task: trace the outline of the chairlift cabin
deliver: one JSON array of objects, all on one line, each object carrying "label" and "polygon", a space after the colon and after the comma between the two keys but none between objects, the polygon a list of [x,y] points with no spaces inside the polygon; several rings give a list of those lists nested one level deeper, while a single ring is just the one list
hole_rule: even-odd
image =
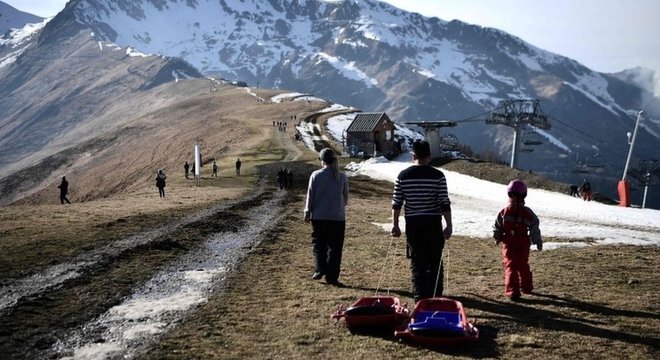
[{"label": "chairlift cabin", "polygon": [[575,164],[572,171],[573,173],[584,174],[589,173],[590,171],[586,164]]},{"label": "chairlift cabin", "polygon": [[601,159],[599,157],[595,156],[594,157],[588,158],[586,164],[587,167],[592,168],[604,168],[605,166]]},{"label": "chairlift cabin", "polygon": [[527,131],[523,139],[523,144],[525,145],[532,146],[544,144],[541,136],[537,133],[533,131],[529,130],[530,131]]},{"label": "chairlift cabin", "polygon": [[459,145],[458,138],[453,134],[446,134],[440,138],[440,144],[443,150],[448,151],[457,150]]},{"label": "chairlift cabin", "polygon": [[576,156],[574,162],[572,172],[582,174],[591,172],[590,171],[590,170],[587,166],[586,162],[580,160],[579,152],[576,152]]}]

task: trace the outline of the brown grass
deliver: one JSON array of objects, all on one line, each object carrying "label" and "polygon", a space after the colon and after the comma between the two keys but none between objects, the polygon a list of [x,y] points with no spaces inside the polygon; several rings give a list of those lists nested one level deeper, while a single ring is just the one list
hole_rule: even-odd
[{"label": "brown grass", "polygon": [[512,303],[503,296],[503,274],[499,249],[492,241],[454,236],[447,246],[448,281],[446,294],[463,302],[470,318],[475,319],[481,331],[481,339],[477,345],[454,349],[424,349],[396,342],[390,334],[351,334],[343,324],[330,321],[330,314],[341,304],[349,304],[363,296],[373,295],[380,280],[391,287],[392,294],[411,304],[408,264],[401,238],[391,249],[396,249],[395,266],[383,267],[391,238],[373,223],[388,222],[390,185],[367,179],[352,179],[352,197],[348,211],[347,235],[341,280],[349,286],[341,290],[310,279],[313,268],[309,238],[310,228],[300,218],[304,193],[298,191],[292,194],[289,212],[276,237],[264,243],[251,254],[227,289],[216,294],[173,331],[165,336],[146,358],[301,358],[398,358],[477,357],[500,358],[657,358],[660,320],[657,279],[652,270],[660,265],[657,248],[621,247],[595,247],[580,249],[562,249],[532,254],[531,262],[535,277],[536,294],[525,297],[521,303]]},{"label": "brown grass", "polygon": [[[424,349],[397,342],[390,334],[351,334],[343,323],[329,320],[336,307],[375,293],[379,282],[404,301],[412,303],[407,259],[404,254],[404,237],[392,242],[387,233],[373,223],[388,223],[392,184],[361,178],[352,178],[341,280],[349,287],[338,289],[310,279],[313,268],[308,224],[301,221],[307,175],[319,165],[314,154],[291,142],[292,132],[285,135],[273,130],[269,119],[287,119],[290,113],[306,114],[309,110],[301,102],[261,105],[242,90],[200,95],[209,101],[220,95],[222,107],[210,109],[197,100],[156,114],[142,123],[157,140],[133,153],[123,147],[135,143],[147,133],[134,133],[91,160],[70,169],[74,205],[58,205],[54,182],[22,204],[0,208],[0,284],[98,247],[182,217],[194,211],[244,196],[261,179],[272,185],[274,171],[283,165],[294,169],[296,187],[288,192],[284,211],[284,218],[270,237],[255,248],[235,272],[226,287],[216,289],[207,302],[194,309],[180,324],[164,335],[141,357],[151,359],[268,359],[348,358],[352,359],[457,358],[659,358],[660,326],[659,284],[656,277],[660,264],[657,247],[604,246],[536,252],[530,258],[537,293],[516,304],[503,298],[503,278],[500,251],[491,240],[455,236],[447,243],[446,264],[448,276],[446,294],[464,303],[468,316],[476,321],[482,336],[476,345],[453,349]],[[90,320],[122,300],[160,268],[199,242],[203,235],[232,220],[218,219],[218,224],[200,224],[161,238],[157,243],[106,261],[78,280],[33,299],[23,300],[15,309],[0,314],[0,353],[15,358],[29,358],[48,351],[59,335]],[[205,157],[218,157],[221,177],[210,180],[206,166],[201,188],[193,187],[178,168],[189,157],[190,143],[198,136],[204,137]],[[154,167],[164,167],[169,174],[166,199],[159,199],[150,175]],[[178,115],[209,113],[209,118],[177,127],[172,120],[149,127],[181,109]],[[497,175],[501,182],[510,172],[456,163],[447,165],[452,171],[461,166],[465,172],[483,172],[484,177]],[[104,171],[94,163],[117,164],[121,158],[130,158],[133,165]],[[238,155],[244,162],[242,177],[233,176],[233,162]],[[231,105],[247,108],[243,111],[223,109]],[[383,265],[389,251],[394,265]],[[121,179],[139,179],[123,186]],[[99,196],[108,186],[114,191]],[[211,125],[212,118],[226,119]]]}]

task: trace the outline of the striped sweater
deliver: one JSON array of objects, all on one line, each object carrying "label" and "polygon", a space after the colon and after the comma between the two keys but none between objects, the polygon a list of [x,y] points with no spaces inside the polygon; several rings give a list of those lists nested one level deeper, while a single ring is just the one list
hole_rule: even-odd
[{"label": "striped sweater", "polygon": [[444,212],[450,212],[451,210],[445,175],[439,170],[427,165],[414,165],[400,172],[396,180],[393,193],[392,208],[399,211],[403,206],[406,217],[414,216],[435,215],[440,215]]}]

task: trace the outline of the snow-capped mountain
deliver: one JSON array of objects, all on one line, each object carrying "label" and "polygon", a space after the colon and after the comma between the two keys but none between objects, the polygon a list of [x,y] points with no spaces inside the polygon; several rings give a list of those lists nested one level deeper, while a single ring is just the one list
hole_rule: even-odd
[{"label": "snow-capped mountain", "polygon": [[653,70],[647,68],[641,67],[636,67],[631,69],[627,69],[620,72],[611,74],[613,76],[632,85],[638,86],[639,87],[650,94],[653,94],[655,91],[655,77],[657,76]]},{"label": "snow-capped mountain", "polygon": [[72,0],[52,23],[52,31],[58,31],[56,23],[70,21],[93,32],[96,40],[134,48],[142,52],[182,58],[204,74],[245,81],[252,86],[288,89],[308,93],[367,111],[386,111],[395,122],[447,119],[459,120],[459,126],[451,130],[461,142],[480,152],[497,153],[504,160],[508,159],[512,138],[510,128],[485,124],[482,120],[502,99],[539,99],[553,126],[549,132],[542,132],[546,143],[520,156],[519,167],[554,175],[558,180],[575,181],[586,174],[573,172],[577,165],[586,165],[587,159],[596,160],[606,167],[591,171],[592,183],[610,187],[623,170],[628,148],[626,133],[634,128],[636,110],[645,109],[645,117],[638,135],[633,160],[641,158],[660,158],[660,101],[645,87],[627,77],[595,72],[573,60],[538,48],[504,32],[455,21],[448,22],[404,11],[376,0]]},{"label": "snow-capped mountain", "polygon": [[[178,58],[173,59],[157,55],[144,54],[130,47],[121,47],[113,43],[96,39],[91,29],[84,27],[67,17],[56,17],[51,20],[27,25],[20,29],[13,29],[0,38],[0,129],[0,179],[35,163],[52,154],[77,146],[106,132],[119,131],[128,119],[120,117],[118,109],[135,106],[132,113],[139,114],[150,109],[151,105],[132,106],[132,102],[148,96],[148,91],[163,83],[174,82],[178,79],[202,76],[196,69]],[[156,105],[159,101],[150,101]]]},{"label": "snow-capped mountain", "polygon": [[42,21],[43,19],[37,16],[27,13],[21,11],[16,9],[11,6],[0,1],[0,35],[5,33],[11,29],[18,29],[22,28],[27,24],[37,23]]}]

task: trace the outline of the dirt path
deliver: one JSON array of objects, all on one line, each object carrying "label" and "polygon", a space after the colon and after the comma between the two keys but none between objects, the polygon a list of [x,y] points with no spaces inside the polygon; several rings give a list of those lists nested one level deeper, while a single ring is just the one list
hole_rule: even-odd
[{"label": "dirt path", "polygon": [[[285,212],[281,211],[287,192],[277,190],[265,181],[264,173],[271,167],[280,165],[274,163],[260,169],[261,182],[252,193],[238,200],[218,204],[184,217],[86,251],[67,261],[57,263],[22,278],[5,281],[0,289],[0,352],[9,358],[132,358],[148,347],[163,333],[170,331],[198,305],[207,301],[208,296],[224,286],[232,270],[257,243],[269,237]],[[275,146],[284,151],[283,161],[298,169],[305,166],[301,159],[304,153],[286,132],[276,134]]]},{"label": "dirt path", "polygon": [[260,186],[254,193],[236,202],[214,206],[179,220],[115,242],[105,247],[91,250],[68,262],[57,264],[30,276],[4,285],[0,293],[0,341],[3,355],[12,358],[43,358],[69,356],[76,358],[132,357],[159,334],[172,328],[192,308],[205,301],[212,289],[222,285],[231,269],[248,253],[251,248],[265,237],[277,223],[280,215],[279,208],[286,193]]},{"label": "dirt path", "polygon": [[276,192],[254,199],[237,229],[225,231],[208,236],[196,248],[181,256],[159,271],[129,297],[106,311],[96,318],[68,333],[66,337],[56,344],[58,355],[72,356],[74,358],[133,357],[146,347],[160,334],[172,329],[188,312],[199,304],[207,301],[210,292],[215,288],[223,286],[229,273],[251,248],[264,238],[278,221],[279,212],[271,210],[279,207],[284,196],[284,192]]}]

